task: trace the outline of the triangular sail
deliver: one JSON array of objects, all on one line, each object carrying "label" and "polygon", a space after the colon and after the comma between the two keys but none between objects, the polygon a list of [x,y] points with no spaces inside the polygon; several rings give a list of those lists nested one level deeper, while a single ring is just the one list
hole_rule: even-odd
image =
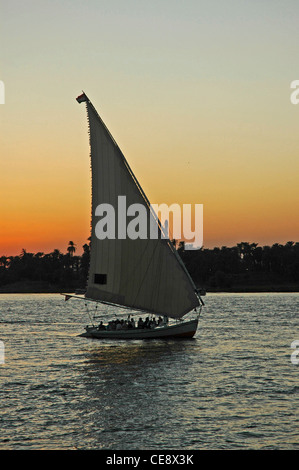
[{"label": "triangular sail", "polygon": [[86,298],[113,303],[158,314],[166,315],[175,318],[180,318],[191,310],[199,305],[199,301],[195,286],[186,269],[169,240],[162,239],[138,238],[133,240],[126,236],[122,239],[118,239],[117,226],[115,239],[107,238],[103,240],[98,239],[95,232],[96,225],[100,218],[95,215],[96,207],[101,204],[109,204],[117,209],[120,196],[126,196],[126,207],[137,203],[145,206],[149,228],[153,218],[148,201],[126,160],[110,133],[87,97],[84,93],[77,100],[86,102],[88,116],[90,137],[92,180],[92,225],[89,278],[87,287]]}]

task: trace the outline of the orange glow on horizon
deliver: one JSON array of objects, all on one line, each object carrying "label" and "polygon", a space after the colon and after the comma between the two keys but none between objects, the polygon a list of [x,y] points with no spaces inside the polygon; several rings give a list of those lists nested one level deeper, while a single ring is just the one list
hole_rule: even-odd
[{"label": "orange glow on horizon", "polygon": [[84,104],[78,105],[76,98],[84,89],[120,147],[150,201],[159,204],[203,204],[203,242],[205,247],[232,246],[244,240],[264,245],[299,241],[298,140],[299,106],[290,102],[290,83],[299,78],[296,61],[298,37],[296,6],[289,10],[276,3],[270,11],[266,2],[251,1],[235,7],[232,2],[220,4],[191,2],[188,9],[182,2],[135,2],[130,12],[124,2],[117,1],[110,9],[100,2],[86,2],[73,7],[71,14],[67,3],[36,2],[4,2],[2,8],[3,21],[1,32],[5,47],[1,49],[1,79],[5,85],[5,104],[0,104],[0,176],[0,255],[18,255],[23,248],[31,252],[49,252],[56,248],[64,252],[71,239],[80,251],[90,235],[90,169],[87,120]]},{"label": "orange glow on horizon", "polygon": [[[145,144],[146,136],[139,135],[140,142],[127,143],[125,155],[151,202],[158,204],[203,204],[203,246],[209,248],[225,245],[232,246],[242,241],[249,241],[265,245],[298,240],[299,224],[294,208],[299,206],[299,197],[297,189],[297,173],[286,166],[279,164],[279,172],[272,166],[260,165],[249,156],[242,155],[242,166],[237,157],[223,152],[220,160],[214,143],[211,150],[208,143],[200,142],[200,157],[194,156],[198,150],[190,146],[185,151],[190,157],[182,157],[181,148],[177,149],[172,141],[168,143],[168,153],[158,134],[154,146],[162,147],[148,156]],[[90,235],[90,204],[91,186],[87,125],[83,120],[78,119],[78,125],[82,126],[78,138],[73,141],[69,134],[66,145],[59,133],[50,146],[45,148],[41,157],[37,150],[42,147],[45,136],[41,135],[34,144],[29,137],[22,148],[22,159],[11,174],[12,163],[20,149],[16,143],[6,148],[7,159],[2,163],[3,180],[0,188],[1,200],[6,202],[1,207],[0,253],[7,256],[19,254],[23,248],[30,252],[49,252],[57,248],[65,253],[69,239],[75,242],[79,254]]]}]

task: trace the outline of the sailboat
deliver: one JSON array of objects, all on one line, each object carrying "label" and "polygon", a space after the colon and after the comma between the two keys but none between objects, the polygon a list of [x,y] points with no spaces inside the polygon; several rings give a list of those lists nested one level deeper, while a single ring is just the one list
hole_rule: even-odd
[{"label": "sailboat", "polygon": [[[92,338],[105,339],[192,338],[197,330],[200,312],[204,303],[192,279],[173,244],[164,234],[162,225],[118,145],[84,91],[77,99],[78,103],[84,102],[86,106],[89,131],[92,183],[92,205],[91,228],[90,261],[87,288],[84,297],[66,293],[66,300],[75,297],[109,306],[117,311],[129,310],[130,321],[111,321],[104,325],[89,324],[80,336]],[[116,208],[125,196],[126,207],[143,206],[148,224],[148,231],[155,225],[158,234],[157,238],[149,236],[128,237],[123,229],[121,216],[117,221],[114,233],[110,236],[98,236],[97,227],[99,220],[97,208],[102,205]],[[141,321],[133,323],[132,316],[137,314]],[[142,316],[147,315],[146,320],[141,320]]]}]

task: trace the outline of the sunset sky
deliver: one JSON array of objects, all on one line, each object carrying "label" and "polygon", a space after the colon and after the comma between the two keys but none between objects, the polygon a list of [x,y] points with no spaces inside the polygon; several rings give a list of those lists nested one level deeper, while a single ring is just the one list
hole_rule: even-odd
[{"label": "sunset sky", "polygon": [[0,79],[5,83],[5,104],[0,104],[1,205],[0,240],[0,255],[17,255],[23,248],[31,252],[49,252],[57,248],[65,252],[69,241],[76,243],[79,253],[90,234],[90,161],[85,107],[74,99],[84,90],[92,101],[125,155],[151,203],[203,203],[204,222],[203,239],[205,247],[232,246],[242,241],[255,242],[261,245],[299,241],[299,106],[290,102],[290,83],[299,78],[298,55],[299,33],[299,0],[208,0],[126,0],[18,0],[2,1],[0,25]]}]

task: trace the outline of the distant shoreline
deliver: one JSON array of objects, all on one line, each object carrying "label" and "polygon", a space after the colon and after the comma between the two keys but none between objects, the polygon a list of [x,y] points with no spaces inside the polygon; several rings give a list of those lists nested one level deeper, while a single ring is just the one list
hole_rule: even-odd
[{"label": "distant shoreline", "polygon": [[[59,286],[42,282],[26,281],[28,282],[18,282],[1,286],[0,290],[0,294],[52,294],[73,293],[78,290],[82,290],[82,286],[75,285]],[[225,288],[207,287],[206,290],[207,295],[211,293],[299,293],[299,286],[295,284],[285,284],[287,285],[278,284],[276,285],[262,285],[264,286],[250,285],[247,286],[243,285]]]}]

